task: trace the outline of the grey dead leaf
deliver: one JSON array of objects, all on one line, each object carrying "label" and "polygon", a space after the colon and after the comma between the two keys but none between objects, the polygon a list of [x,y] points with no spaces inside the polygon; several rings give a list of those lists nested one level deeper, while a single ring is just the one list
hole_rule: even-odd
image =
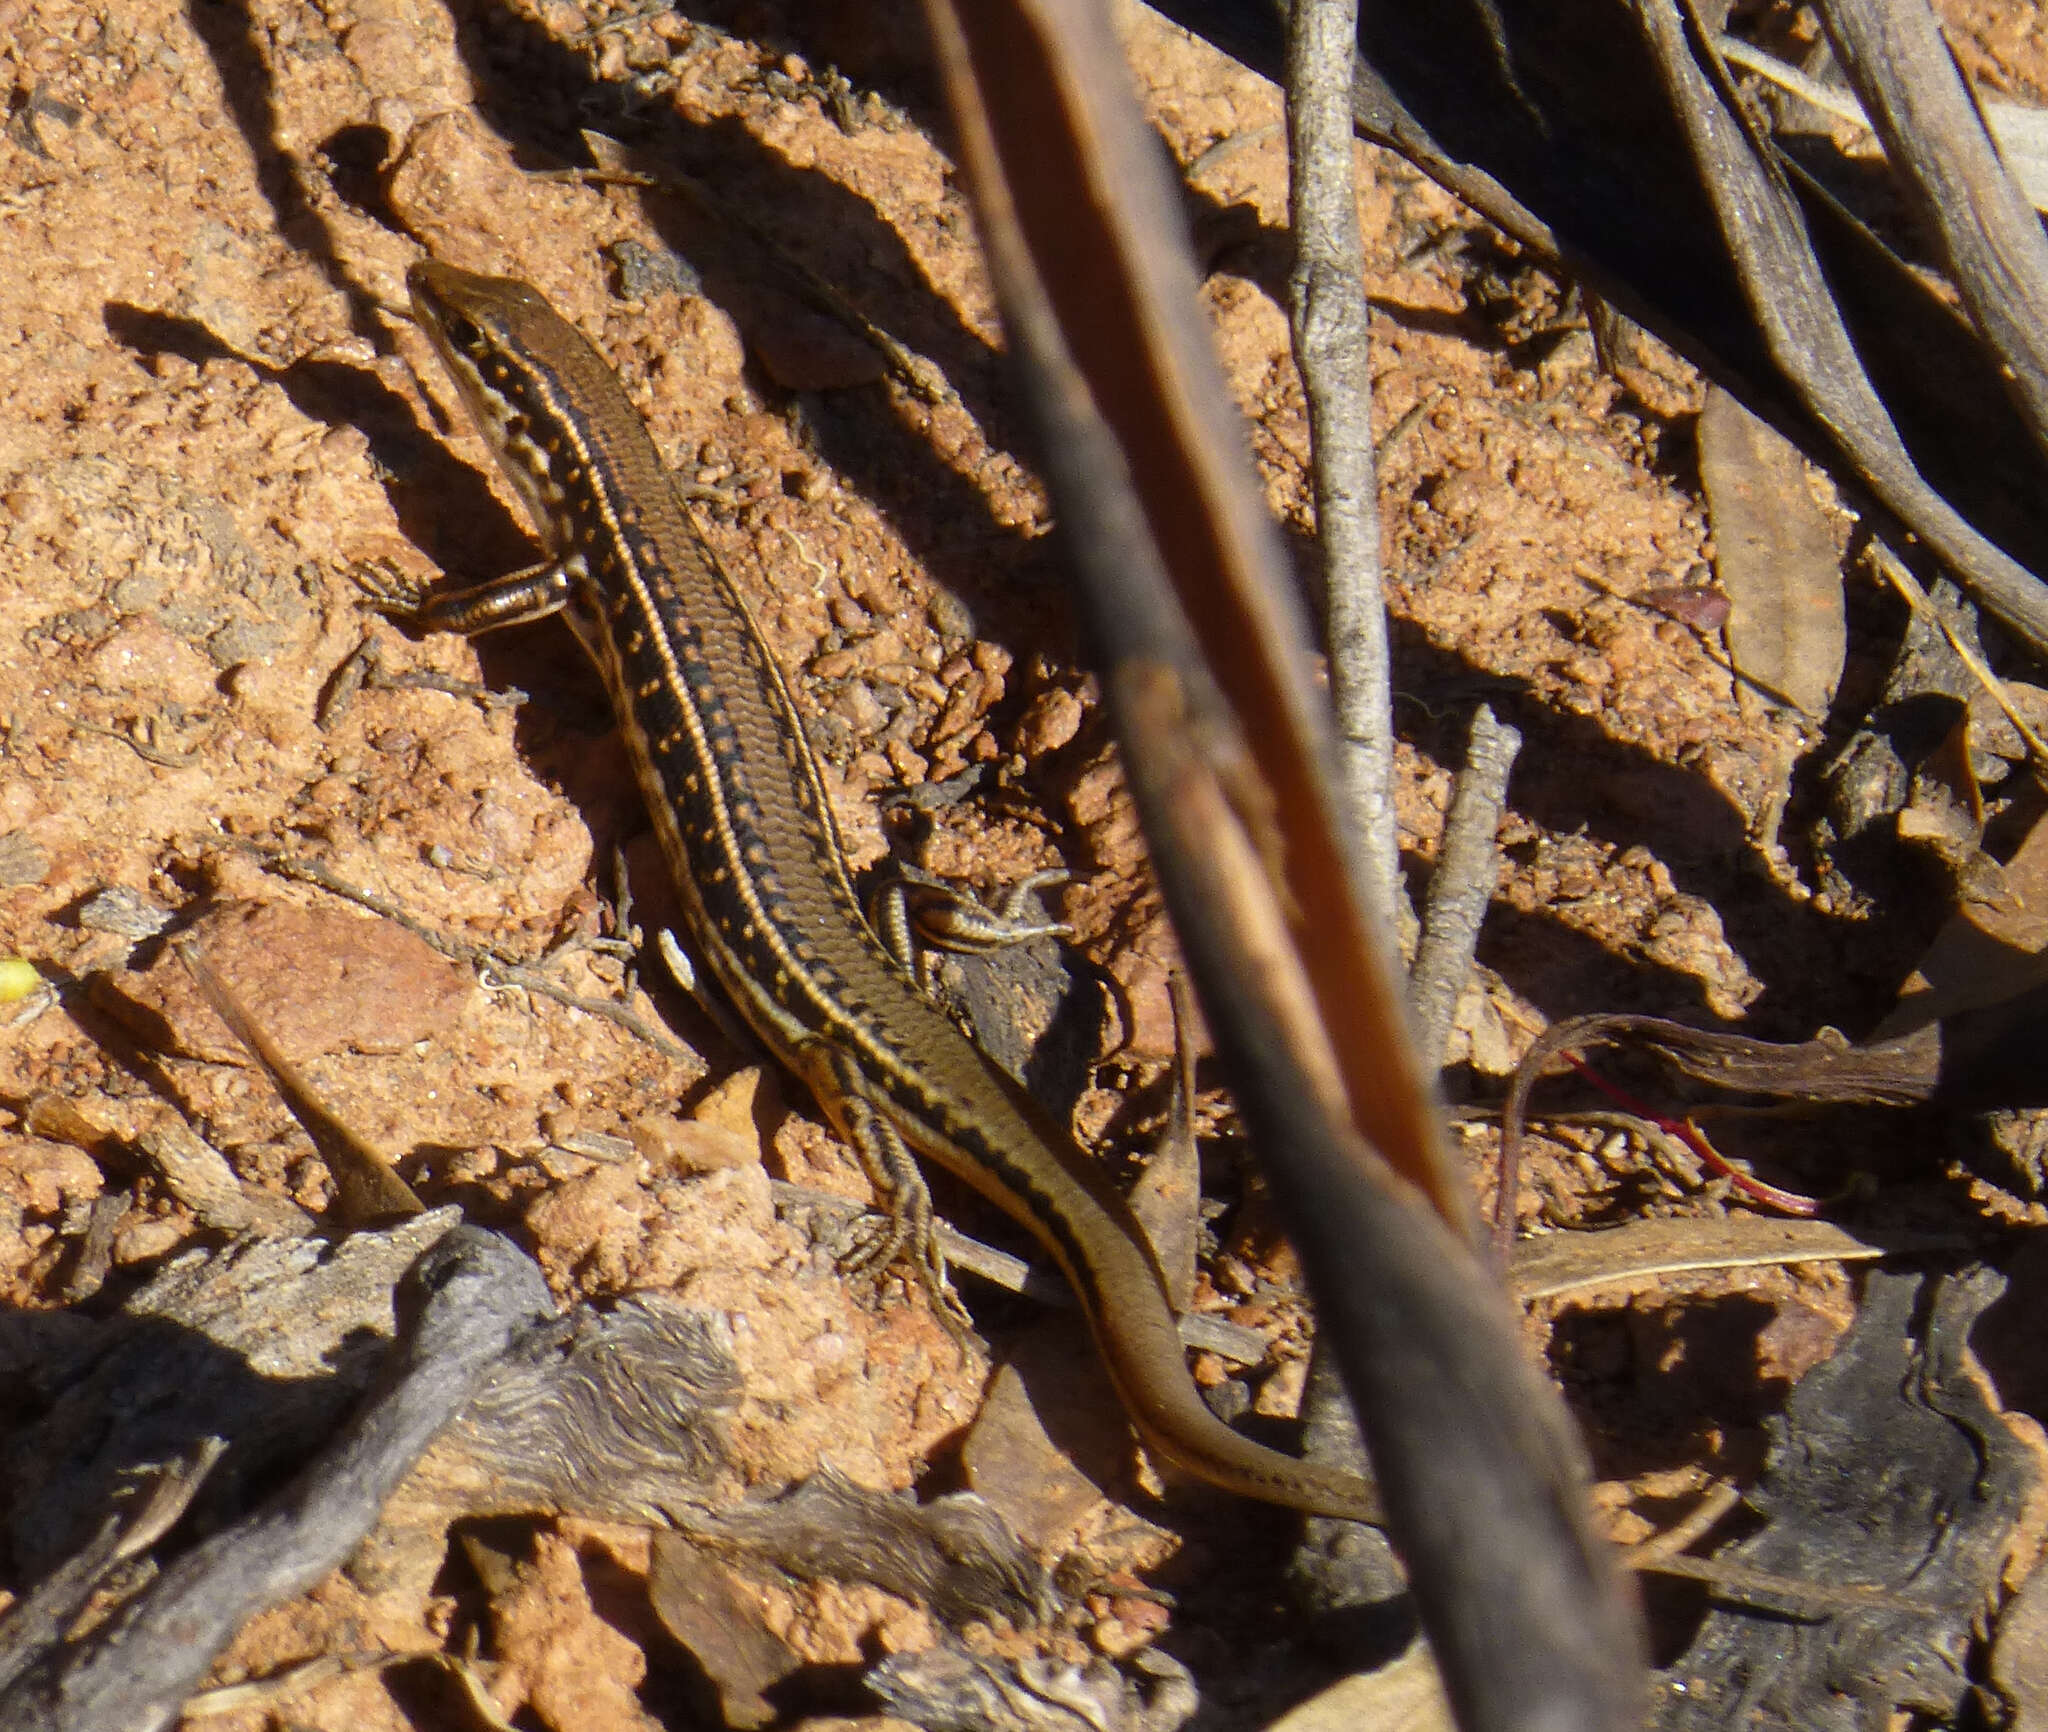
[{"label": "grey dead leaf", "polygon": [[1793,446],[1718,387],[1713,387],[1698,426],[1700,468],[1716,550],[1716,574],[1732,605],[1725,631],[1728,650],[1747,687],[1808,716],[1824,715],[1839,683],[1846,647],[1846,622],[1840,562],[1830,525],[1807,487],[1804,461]]}]

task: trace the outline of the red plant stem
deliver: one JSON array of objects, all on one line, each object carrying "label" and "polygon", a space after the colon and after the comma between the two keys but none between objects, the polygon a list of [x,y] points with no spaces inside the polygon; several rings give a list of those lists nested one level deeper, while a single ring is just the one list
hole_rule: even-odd
[{"label": "red plant stem", "polygon": [[1697,1155],[1710,1172],[1725,1177],[1749,1198],[1785,1213],[1802,1216],[1816,1216],[1821,1206],[1820,1199],[1772,1185],[1721,1156],[1691,1119],[1676,1120],[1659,1113],[1599,1075],[1578,1056],[1567,1052],[1561,1056],[1587,1081],[1625,1110],[1679,1139]]}]

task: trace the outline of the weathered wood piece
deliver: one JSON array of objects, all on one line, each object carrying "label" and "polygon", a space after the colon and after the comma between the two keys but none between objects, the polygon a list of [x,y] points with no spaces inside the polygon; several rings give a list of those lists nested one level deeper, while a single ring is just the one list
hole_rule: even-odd
[{"label": "weathered wood piece", "polygon": [[399,1294],[400,1335],[379,1374],[377,1390],[300,1474],[253,1513],[175,1559],[152,1585],[79,1642],[46,1648],[0,1698],[0,1727],[7,1732],[152,1732],[172,1723],[219,1651],[251,1616],[307,1590],[342,1561],[375,1522],[395,1485],[510,1349],[544,1339],[555,1310],[536,1266],[507,1241],[478,1229],[458,1226],[416,1260]]},{"label": "weathered wood piece", "polygon": [[1663,1677],[1654,1723],[1663,1732],[1706,1732],[1707,1728],[1800,1727],[1813,1732],[1851,1732],[1891,1722],[1900,1710],[1946,1719],[1957,1710],[1970,1683],[1964,1664],[1974,1623],[1989,1603],[2034,1473],[2028,1453],[1998,1415],[1967,1365],[1967,1338],[1975,1319],[2004,1291],[2004,1277],[1981,1267],[1958,1275],[1871,1274],[1858,1319],[1834,1356],[1802,1379],[1778,1422],[1762,1479],[1747,1499],[1768,1525],[1714,1560],[1775,1576],[1810,1581],[1824,1593],[1809,1605],[1723,1589],[1689,1650]]}]

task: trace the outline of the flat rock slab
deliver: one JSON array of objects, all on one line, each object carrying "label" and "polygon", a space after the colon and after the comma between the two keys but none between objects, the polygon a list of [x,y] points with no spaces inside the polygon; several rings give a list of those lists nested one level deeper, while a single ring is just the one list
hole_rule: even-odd
[{"label": "flat rock slab", "polygon": [[[449,1028],[476,992],[473,976],[401,927],[382,919],[279,903],[239,902],[207,912],[191,928],[211,965],[292,1062],[299,1062],[343,1050],[369,1054],[398,1053]],[[102,1004],[154,1048],[213,1062],[247,1062],[246,1052],[211,1010],[181,962],[166,949],[147,968],[113,975],[100,989]]]}]

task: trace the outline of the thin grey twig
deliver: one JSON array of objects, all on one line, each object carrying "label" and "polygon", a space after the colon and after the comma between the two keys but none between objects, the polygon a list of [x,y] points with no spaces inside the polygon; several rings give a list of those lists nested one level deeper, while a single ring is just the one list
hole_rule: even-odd
[{"label": "thin grey twig", "polygon": [[1413,924],[1399,874],[1398,833],[1393,802],[1393,745],[1389,646],[1383,594],[1375,456],[1371,428],[1368,303],[1359,267],[1363,244],[1356,211],[1351,71],[1357,28],[1357,0],[1293,0],[1286,84],[1291,173],[1290,204],[1297,253],[1289,288],[1290,326],[1309,413],[1318,538],[1325,568],[1324,624],[1333,705],[1342,746],[1343,812],[1371,894],[1381,913],[1405,939]]},{"label": "thin grey twig", "polygon": [[[1290,211],[1297,251],[1289,285],[1290,329],[1309,416],[1317,537],[1323,560],[1323,631],[1339,750],[1339,815],[1372,908],[1405,953],[1414,941],[1415,919],[1400,876],[1398,828],[1393,803],[1392,689],[1377,510],[1377,456],[1372,436],[1368,305],[1359,269],[1363,243],[1357,220],[1350,72],[1357,28],[1357,0],[1291,0],[1285,85],[1289,143]],[[1328,1540],[1334,1524],[1311,1522],[1293,1568],[1298,1593],[1309,1607],[1376,1601],[1399,1574],[1385,1541],[1337,1549]],[[1319,1340],[1306,1411],[1309,1459],[1352,1473],[1367,1472],[1366,1451],[1328,1341]]]},{"label": "thin grey twig", "polygon": [[1458,997],[1472,968],[1479,930],[1498,881],[1499,863],[1496,835],[1505,800],[1506,785],[1521,744],[1520,731],[1498,720],[1483,703],[1473,716],[1464,768],[1458,774],[1432,878],[1408,989],[1409,1002],[1425,1061],[1440,1064]]}]

